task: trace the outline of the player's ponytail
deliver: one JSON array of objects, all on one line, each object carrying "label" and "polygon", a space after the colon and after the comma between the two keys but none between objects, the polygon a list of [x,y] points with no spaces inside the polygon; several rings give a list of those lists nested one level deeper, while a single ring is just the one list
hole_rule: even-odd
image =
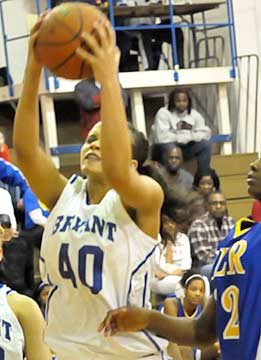
[{"label": "player's ponytail", "polygon": [[167,190],[167,184],[163,177],[153,163],[149,161],[147,161],[149,152],[149,143],[144,134],[136,129],[132,124],[128,122],[128,127],[131,133],[132,137],[132,159],[137,160],[138,164],[137,170],[140,174],[148,176],[152,178],[160,184],[165,194]]}]

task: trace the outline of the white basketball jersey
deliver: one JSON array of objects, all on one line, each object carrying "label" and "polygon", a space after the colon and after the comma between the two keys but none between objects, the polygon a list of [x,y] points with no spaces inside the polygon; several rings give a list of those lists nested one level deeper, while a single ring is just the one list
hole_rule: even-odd
[{"label": "white basketball jersey", "polygon": [[149,306],[150,292],[149,285],[152,272],[152,259],[157,242],[141,231],[131,219],[122,204],[119,195],[113,190],[108,191],[101,202],[96,205],[87,205],[86,180],[74,175],[68,183],[49,218],[44,231],[41,253],[42,272],[52,285],[47,308],[47,327],[45,333],[45,339],[52,350],[56,353],[58,360],[71,360],[108,359],[112,360],[133,359],[154,354],[162,355],[162,347],[166,348],[167,342],[144,331],[137,333],[124,333],[111,337],[105,337],[96,330],[108,311],[122,306],[133,305],[144,307]]},{"label": "white basketball jersey", "polygon": [[12,290],[5,285],[0,284],[0,337],[0,360],[23,360],[24,338],[23,331],[15,315],[12,310],[8,304],[7,300],[7,296]]}]

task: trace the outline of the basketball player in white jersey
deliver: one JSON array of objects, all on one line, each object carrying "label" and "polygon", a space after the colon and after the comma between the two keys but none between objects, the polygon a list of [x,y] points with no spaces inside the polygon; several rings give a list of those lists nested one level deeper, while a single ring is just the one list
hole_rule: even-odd
[{"label": "basketball player in white jersey", "polygon": [[[0,360],[23,360],[25,355],[27,360],[51,360],[52,356],[46,345],[42,341],[44,326],[44,322],[43,317],[37,304],[31,299],[12,290],[4,284],[2,284],[0,279],[0,353]],[[8,233],[5,233],[5,229],[0,226],[0,262],[3,256],[2,240],[8,241]]]},{"label": "basketball player in white jersey", "polygon": [[47,306],[47,326],[44,338],[59,360],[90,360],[155,359],[163,359],[167,342],[145,331],[137,334],[126,334],[111,338],[106,338],[96,330],[108,310],[125,305],[148,306],[150,295],[148,285],[150,281],[152,256],[156,247],[160,222],[160,211],[163,200],[163,192],[159,184],[149,177],[138,173],[137,169],[147,157],[148,144],[141,133],[129,130],[118,80],[118,64],[119,58],[115,42],[115,35],[108,22],[103,26],[95,27],[99,41],[92,35],[84,34],[82,40],[91,51],[77,50],[78,55],[91,64],[95,78],[101,85],[101,121],[90,132],[81,150],[81,170],[88,180],[75,176],[68,181],[54,166],[50,158],[39,146],[38,97],[38,90],[41,67],[35,60],[32,49],[39,24],[35,26],[31,38],[22,94],[16,112],[14,132],[14,144],[19,165],[37,195],[52,211],[45,228],[41,253],[42,273],[49,281],[52,287]]}]

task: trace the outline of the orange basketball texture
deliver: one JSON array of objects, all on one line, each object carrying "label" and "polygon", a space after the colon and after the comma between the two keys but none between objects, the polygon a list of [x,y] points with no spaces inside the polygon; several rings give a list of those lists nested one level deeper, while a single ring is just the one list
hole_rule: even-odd
[{"label": "orange basketball texture", "polygon": [[37,61],[44,65],[55,75],[70,79],[75,79],[90,78],[92,75],[92,70],[90,65],[76,54],[76,50],[81,44],[81,36],[82,32],[93,33],[94,29],[93,26],[95,22],[101,22],[101,27],[106,18],[97,8],[85,3],[78,2],[74,3],[65,3],[54,8],[46,17],[43,21],[39,30],[36,41],[34,45],[34,51]]}]

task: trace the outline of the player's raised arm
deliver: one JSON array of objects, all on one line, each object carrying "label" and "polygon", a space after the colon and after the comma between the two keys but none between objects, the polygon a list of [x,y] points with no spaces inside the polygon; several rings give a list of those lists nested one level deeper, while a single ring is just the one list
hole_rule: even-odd
[{"label": "player's raised arm", "polygon": [[102,123],[101,140],[102,162],[104,173],[108,182],[120,195],[124,203],[128,206],[144,211],[149,211],[153,208],[160,208],[163,197],[162,191],[159,185],[151,179],[145,176],[140,176],[136,170],[135,165],[135,161],[132,161],[131,144],[131,139],[130,132],[127,125],[127,121],[118,78],[118,67],[119,55],[118,50],[115,45],[115,35],[108,22],[103,26],[96,26],[95,31],[99,40],[89,34],[84,34],[83,39],[91,52],[88,52],[80,48],[77,50],[79,55],[84,59],[91,63],[95,78],[101,85],[101,115]]},{"label": "player's raised arm", "polygon": [[40,19],[33,29],[30,37],[27,63],[25,72],[22,92],[16,112],[14,125],[13,142],[16,153],[18,165],[21,169],[28,180],[33,190],[42,201],[50,208],[54,206],[67,181],[57,170],[53,164],[50,158],[39,145],[39,125],[38,102],[38,91],[42,66],[36,62],[33,51],[33,47],[42,19]]}]

